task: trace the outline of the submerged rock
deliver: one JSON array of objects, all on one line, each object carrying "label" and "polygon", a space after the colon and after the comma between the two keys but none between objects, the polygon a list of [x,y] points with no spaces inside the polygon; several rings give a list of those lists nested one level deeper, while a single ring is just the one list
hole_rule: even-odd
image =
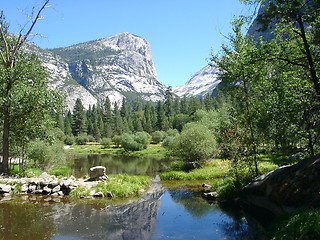
[{"label": "submerged rock", "polygon": [[242,205],[251,209],[259,209],[263,212],[267,212],[274,216],[279,216],[283,214],[292,212],[307,207],[320,208],[320,156],[316,156],[314,157],[308,158],[301,161],[294,165],[281,167],[271,172],[259,177],[245,187],[240,194],[240,202]]}]

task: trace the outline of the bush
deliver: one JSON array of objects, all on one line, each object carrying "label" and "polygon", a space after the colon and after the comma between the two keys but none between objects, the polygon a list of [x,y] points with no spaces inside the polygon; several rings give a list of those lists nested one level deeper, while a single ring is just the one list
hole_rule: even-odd
[{"label": "bush", "polygon": [[66,136],[64,140],[64,143],[67,145],[73,145],[75,142],[75,138],[72,136]]},{"label": "bush", "polygon": [[142,144],[140,144],[134,140],[133,135],[127,134],[123,134],[122,136],[121,145],[125,151],[138,151],[143,149],[143,148]]},{"label": "bush", "polygon": [[152,139],[152,143],[157,144],[161,142],[162,141],[163,141],[165,135],[163,131],[156,131],[151,134]]},{"label": "bush", "polygon": [[166,133],[167,136],[171,136],[174,137],[178,135],[179,133],[180,132],[176,129],[169,129]]},{"label": "bush", "polygon": [[122,136],[118,135],[117,135],[112,138],[112,142],[113,142],[115,146],[119,148],[121,146],[122,142]]},{"label": "bush", "polygon": [[59,166],[65,164],[66,157],[64,152],[63,150],[63,146],[62,142],[56,142],[52,144],[50,144],[47,142],[39,140],[38,140],[31,142],[28,147],[27,153],[27,157],[29,160],[33,160],[35,166],[44,169],[54,166]]},{"label": "bush", "polygon": [[124,149],[126,151],[139,151],[147,148],[147,147],[151,140],[151,137],[148,133],[144,132],[138,132],[135,134],[130,134],[124,133],[126,134],[121,135],[121,145]]},{"label": "bush", "polygon": [[170,148],[173,154],[181,157],[187,161],[199,161],[207,159],[212,156],[216,149],[216,140],[214,136],[209,129],[205,126],[200,124],[194,123],[188,123],[184,128],[181,134],[175,138]]},{"label": "bush", "polygon": [[101,143],[101,144],[103,147],[104,148],[110,148],[111,144],[112,144],[112,140],[109,138],[102,138]]},{"label": "bush", "polygon": [[173,146],[175,141],[175,137],[171,136],[166,136],[168,137],[165,137],[162,143],[162,146],[168,149],[169,149]]},{"label": "bush", "polygon": [[75,139],[76,144],[79,145],[85,145],[89,140],[87,135],[79,135],[81,136],[77,136]]},{"label": "bush", "polygon": [[87,142],[95,142],[96,140],[92,135],[88,135],[87,138]]},{"label": "bush", "polygon": [[146,132],[138,132],[133,135],[134,142],[135,141],[140,144],[142,145],[142,149],[146,149],[149,144],[150,144],[151,140],[151,136]]}]

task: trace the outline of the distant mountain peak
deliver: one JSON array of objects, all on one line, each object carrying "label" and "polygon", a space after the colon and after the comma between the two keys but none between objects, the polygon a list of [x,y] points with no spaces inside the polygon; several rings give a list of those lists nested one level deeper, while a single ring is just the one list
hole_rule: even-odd
[{"label": "distant mountain peak", "polygon": [[219,72],[217,68],[210,65],[207,65],[207,66],[203,68],[192,76],[190,80],[184,85],[179,87],[174,87],[173,92],[177,95],[181,97],[184,96],[189,97],[194,96],[203,97],[208,94],[210,94],[211,96],[212,91],[216,88],[220,81],[218,78],[218,72]]},{"label": "distant mountain peak", "polygon": [[136,35],[126,32],[116,35],[92,41],[81,43],[67,47],[47,50],[46,51],[39,49],[37,53],[42,61],[44,66],[48,68],[50,75],[50,85],[59,91],[66,95],[66,100],[69,109],[72,109],[76,98],[79,97],[86,107],[106,98],[109,97],[111,101],[121,103],[123,98],[133,98],[140,97],[146,100],[153,101],[157,101],[164,98],[165,86],[159,82],[153,61],[150,44],[144,39]]}]

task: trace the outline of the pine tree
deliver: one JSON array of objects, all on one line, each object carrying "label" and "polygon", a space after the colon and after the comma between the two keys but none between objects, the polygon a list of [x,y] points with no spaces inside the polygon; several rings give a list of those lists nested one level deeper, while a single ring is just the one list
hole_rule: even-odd
[{"label": "pine tree", "polygon": [[74,136],[78,136],[87,132],[86,125],[86,113],[83,105],[80,99],[78,98],[75,103],[75,104],[72,115],[73,119],[72,131]]}]

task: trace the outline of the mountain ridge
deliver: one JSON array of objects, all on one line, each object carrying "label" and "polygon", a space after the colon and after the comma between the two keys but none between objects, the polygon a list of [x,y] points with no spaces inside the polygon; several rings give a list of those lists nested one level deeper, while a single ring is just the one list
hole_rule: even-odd
[{"label": "mountain ridge", "polygon": [[69,109],[72,109],[76,99],[80,98],[86,108],[108,97],[112,103],[121,103],[123,98],[131,98],[140,97],[146,100],[155,102],[164,99],[165,87],[158,79],[152,57],[150,44],[144,39],[136,35],[125,32],[108,37],[72,45],[68,47],[49,49],[42,49],[37,47],[33,47],[33,51],[38,55],[44,66],[48,69],[49,75],[49,86],[57,90],[66,96],[66,103]]}]

